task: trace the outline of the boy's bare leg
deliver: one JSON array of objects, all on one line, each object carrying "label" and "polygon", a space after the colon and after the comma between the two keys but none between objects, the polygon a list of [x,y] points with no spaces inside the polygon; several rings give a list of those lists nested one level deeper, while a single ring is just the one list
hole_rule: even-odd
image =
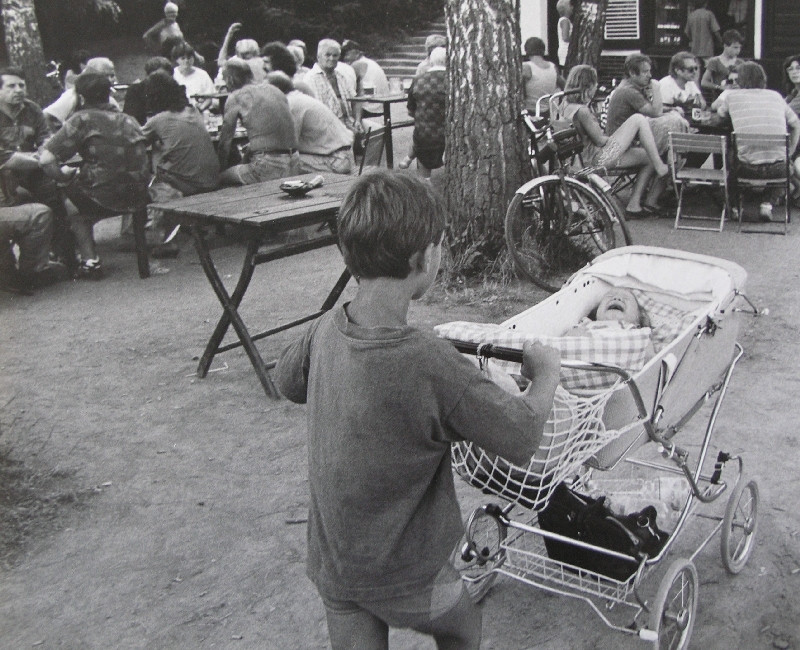
[{"label": "boy's bare leg", "polygon": [[377,617],[363,609],[352,612],[340,612],[332,611],[326,607],[327,626],[332,650],[388,650],[388,625]]},{"label": "boy's bare leg", "polygon": [[414,628],[415,630],[432,635],[436,642],[438,650],[479,650],[482,631],[482,611],[471,599],[464,588],[459,601],[450,611],[428,623]]}]

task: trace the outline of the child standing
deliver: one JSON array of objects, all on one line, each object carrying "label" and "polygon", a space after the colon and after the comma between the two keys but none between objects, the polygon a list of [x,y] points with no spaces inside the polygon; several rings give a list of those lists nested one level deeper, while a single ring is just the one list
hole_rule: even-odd
[{"label": "child standing", "polygon": [[563,71],[565,67],[572,35],[572,27],[571,16],[573,10],[571,0],[558,0],[556,8],[559,15],[559,19],[557,24],[558,38],[558,48],[557,53],[559,65]]},{"label": "child standing", "polygon": [[420,298],[434,282],[439,267],[446,212],[442,201],[428,183],[407,175],[382,170],[357,179],[340,208],[338,232],[345,263],[359,283],[354,299],[319,318],[302,338],[283,351],[275,373],[278,388],[290,400],[307,404],[310,503],[307,571],[324,601],[332,648],[387,648],[389,627],[408,627],[433,636],[440,648],[479,648],[482,617],[448,559],[463,532],[450,463],[450,442],[467,439],[518,464],[527,464],[536,449],[553,400],[560,366],[558,351],[539,345],[525,345],[523,372],[532,382],[521,396],[510,395],[491,382],[447,342],[407,324],[409,302]]}]

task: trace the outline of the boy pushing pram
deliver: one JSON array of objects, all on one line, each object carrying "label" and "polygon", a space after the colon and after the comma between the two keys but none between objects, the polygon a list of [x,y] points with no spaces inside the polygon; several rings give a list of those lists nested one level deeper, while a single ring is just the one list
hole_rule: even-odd
[{"label": "boy pushing pram", "polygon": [[430,185],[413,177],[382,171],[358,178],[341,207],[338,228],[345,263],[359,284],[355,299],[321,316],[305,335],[282,353],[275,375],[280,391],[291,400],[308,404],[308,432],[310,503],[307,571],[325,603],[332,648],[386,648],[389,627],[408,627],[433,636],[439,648],[478,648],[481,634],[481,611],[473,604],[448,557],[464,532],[450,465],[450,443],[467,440],[516,463],[527,464],[539,444],[558,381],[560,365],[558,351],[539,344],[525,344],[522,372],[532,383],[518,396],[508,394],[488,379],[447,342],[407,324],[408,305],[431,287],[439,267],[446,209]]}]

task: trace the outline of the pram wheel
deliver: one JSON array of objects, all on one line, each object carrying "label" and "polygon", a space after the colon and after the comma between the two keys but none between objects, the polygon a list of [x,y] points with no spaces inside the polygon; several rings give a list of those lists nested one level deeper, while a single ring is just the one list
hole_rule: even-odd
[{"label": "pram wheel", "polygon": [[696,616],[698,592],[698,576],[694,564],[689,560],[680,557],[672,563],[660,584],[651,610],[650,627],[658,635],[653,647],[657,650],[683,650],[688,648]]},{"label": "pram wheel", "polygon": [[751,554],[757,528],[759,493],[756,481],[741,475],[728,501],[721,531],[721,555],[723,564],[728,572],[732,574],[737,574],[743,569]]},{"label": "pram wheel", "polygon": [[461,573],[463,581],[472,600],[477,603],[488,593],[496,578],[495,569],[505,561],[505,550],[502,546],[506,536],[506,529],[497,517],[490,513],[496,506],[490,504],[475,509],[468,520],[464,542],[455,549],[451,558],[454,566]]}]

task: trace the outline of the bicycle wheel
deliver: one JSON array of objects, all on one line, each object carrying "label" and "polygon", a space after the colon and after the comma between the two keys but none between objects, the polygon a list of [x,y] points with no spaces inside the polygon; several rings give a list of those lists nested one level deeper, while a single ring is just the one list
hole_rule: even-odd
[{"label": "bicycle wheel", "polygon": [[505,221],[505,236],[508,249],[518,273],[547,291],[556,292],[570,276],[601,253],[615,247],[616,241],[613,222],[604,198],[588,184],[574,178],[553,175],[535,179],[518,190],[509,206]]},{"label": "bicycle wheel", "polygon": [[606,203],[608,213],[615,224],[618,241],[624,245],[631,245],[633,241],[631,234],[624,216],[625,212],[615,195],[610,184],[603,178],[597,174],[591,173],[585,179],[579,176],[579,179],[591,184],[593,188]]}]

